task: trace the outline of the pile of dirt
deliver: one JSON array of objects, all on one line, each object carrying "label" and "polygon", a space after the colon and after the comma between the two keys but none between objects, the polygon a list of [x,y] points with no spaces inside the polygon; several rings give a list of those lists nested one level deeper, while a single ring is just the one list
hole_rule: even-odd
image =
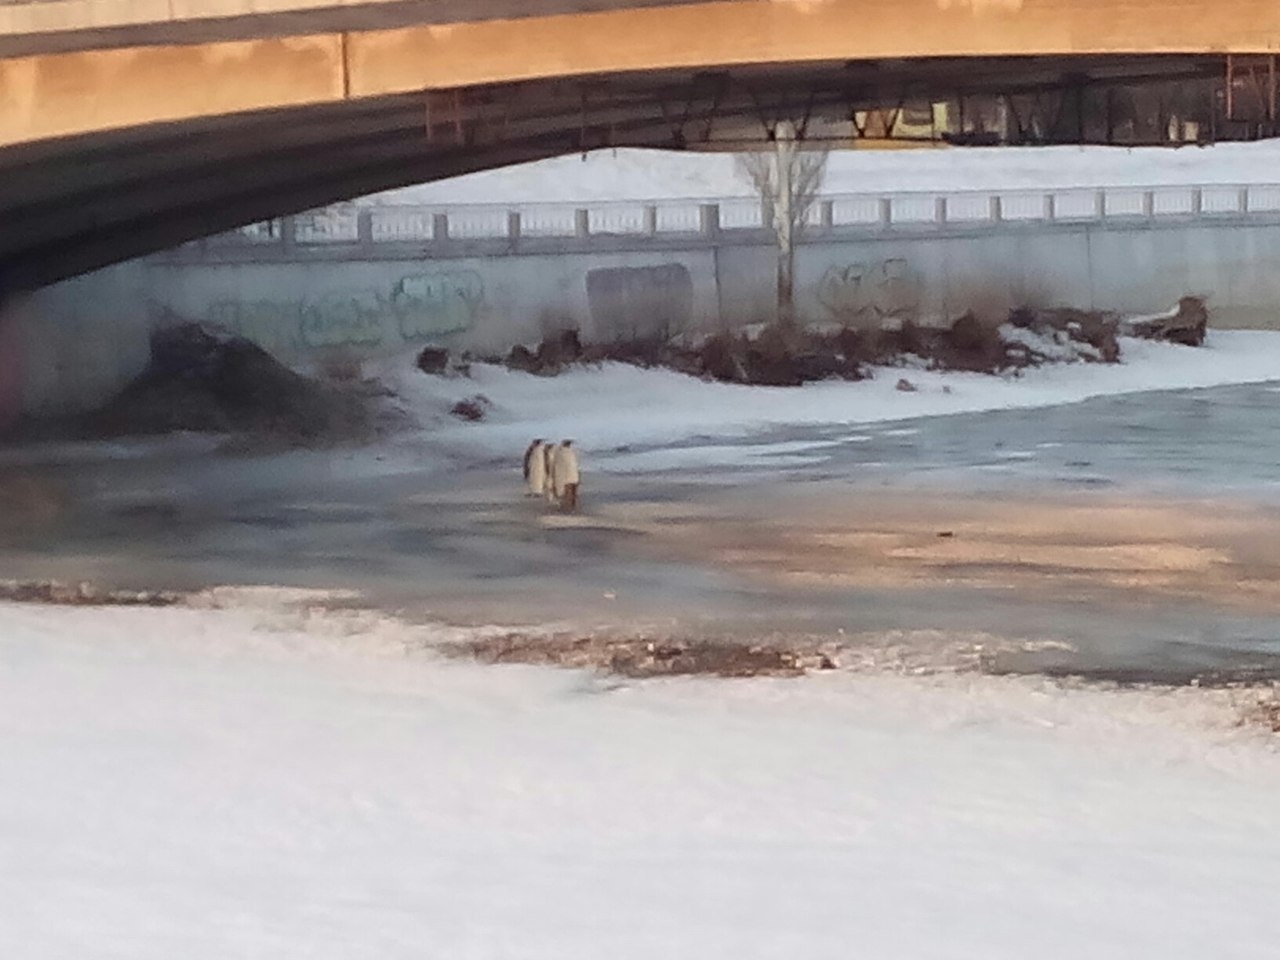
[{"label": "pile of dirt", "polygon": [[811,670],[829,670],[837,668],[834,652],[809,645],[792,648],[768,645],[752,645],[704,640],[657,639],[562,635],[542,636],[513,633],[471,641],[448,648],[448,652],[472,657],[486,663],[514,663],[558,666],[579,669],[595,669],[634,679],[665,676],[706,675],[722,677],[799,676]]},{"label": "pile of dirt", "polygon": [[[1175,313],[1127,322],[1114,312],[1020,306],[995,323],[967,312],[945,327],[925,326],[906,321],[895,328],[869,331],[846,327],[824,330],[768,325],[712,335],[694,343],[657,337],[584,345],[575,329],[547,336],[535,349],[518,344],[504,357],[486,358],[518,371],[552,377],[573,364],[615,361],[643,367],[664,368],[721,382],[774,386],[793,386],[824,379],[864,380],[872,366],[898,366],[907,363],[933,370],[1000,374],[1052,363],[1080,362],[1113,364],[1120,361],[1119,335],[1128,334],[1196,346],[1203,344],[1209,314],[1202,298],[1184,297]],[[448,365],[448,355],[434,350],[422,370],[443,371]]]},{"label": "pile of dirt", "polygon": [[1165,341],[1193,347],[1203,346],[1208,326],[1208,310],[1204,299],[1200,297],[1182,297],[1175,311],[1161,316],[1129,320],[1123,324],[1123,332],[1132,336]]},{"label": "pile of dirt", "polygon": [[1241,725],[1258,726],[1280,735],[1280,687],[1273,686],[1269,691],[1257,691],[1256,699],[1246,704],[1241,711]]},{"label": "pile of dirt", "polygon": [[[1064,309],[1046,310],[1014,310],[1004,324],[989,323],[967,313],[945,328],[925,327],[908,322],[893,330],[863,331],[846,327],[831,332],[769,326],[758,332],[720,333],[690,348],[666,342],[643,341],[587,347],[585,360],[611,360],[672,369],[718,381],[754,385],[793,386],[824,379],[858,380],[867,377],[871,366],[921,365],[927,369],[997,374],[1053,362],[1092,362],[1113,363],[1119,361],[1118,319],[1113,315]],[[548,374],[554,370],[534,369]]]},{"label": "pile of dirt", "polygon": [[1022,307],[1011,312],[1007,326],[1000,331],[1013,361],[1010,366],[1036,366],[1056,362],[1076,362],[1118,363],[1120,359],[1120,317],[1113,313],[1098,311],[1084,311],[1070,308],[1037,309]]},{"label": "pile of dirt", "polygon": [[514,346],[503,362],[511,369],[543,375],[555,375],[568,366],[586,359],[596,359],[586,357],[578,332],[572,328],[546,337],[534,351],[523,345]]},{"label": "pile of dirt", "polygon": [[449,352],[446,348],[434,347],[426,347],[419,352],[416,362],[417,368],[428,375],[440,375],[447,372],[450,357]]},{"label": "pile of dirt", "polygon": [[154,434],[180,431],[246,434],[287,443],[333,442],[365,438],[375,428],[370,401],[360,385],[337,386],[313,380],[289,369],[256,344],[239,337],[213,333],[198,324],[187,323],[154,331],[151,338],[151,357],[147,368],[104,408],[89,418],[88,428],[96,435]]},{"label": "pile of dirt", "polygon": [[450,410],[451,415],[469,422],[476,422],[484,420],[492,406],[492,401],[483,394],[477,394],[456,402]]},{"label": "pile of dirt", "polygon": [[19,603],[31,603],[64,606],[132,606],[163,607],[176,605],[184,600],[181,594],[168,591],[140,591],[107,589],[87,582],[68,584],[55,581],[0,581],[0,600]]}]

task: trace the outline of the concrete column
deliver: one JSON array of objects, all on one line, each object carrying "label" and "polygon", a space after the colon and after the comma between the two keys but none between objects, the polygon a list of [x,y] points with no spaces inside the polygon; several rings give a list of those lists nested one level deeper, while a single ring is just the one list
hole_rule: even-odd
[{"label": "concrete column", "polygon": [[373,213],[371,209],[366,208],[358,211],[357,218],[357,241],[362,250],[367,251],[371,250],[374,244],[373,229]]},{"label": "concrete column", "polygon": [[892,213],[892,198],[884,197],[879,200],[879,223],[881,227],[886,228],[892,225],[893,220]]},{"label": "concrete column", "polygon": [[1155,196],[1154,191],[1147,190],[1143,193],[1142,212],[1144,217],[1150,218],[1155,215]]},{"label": "concrete column", "polygon": [[1244,213],[1249,213],[1249,187],[1241,187],[1239,191],[1238,206],[1239,212]]},{"label": "concrete column", "polygon": [[833,228],[834,222],[833,201],[827,200],[820,201],[820,222],[822,229],[829,230]]},{"label": "concrete column", "polygon": [[586,209],[576,209],[574,216],[575,237],[584,238],[590,236],[590,230],[589,211]]},{"label": "concrete column", "polygon": [[945,226],[948,220],[948,201],[946,196],[940,196],[935,199],[935,220],[939,226]]},{"label": "concrete column", "polygon": [[1095,195],[1094,209],[1095,218],[1100,220],[1106,218],[1106,194],[1105,190],[1098,190]]},{"label": "concrete column", "polygon": [[989,199],[989,215],[992,223],[998,224],[1003,221],[1003,210],[1002,197],[998,195],[992,195]]},{"label": "concrete column", "polygon": [[1043,198],[1043,219],[1049,222],[1056,221],[1056,196],[1052,193],[1046,193]]},{"label": "concrete column", "polygon": [[521,215],[519,211],[509,211],[507,219],[507,237],[513,244],[519,240],[521,236]]},{"label": "concrete column", "polygon": [[700,233],[705,236],[714,237],[720,233],[720,212],[718,204],[704,204],[700,206],[699,217]]},{"label": "concrete column", "polygon": [[657,209],[656,205],[645,205],[643,212],[643,232],[648,236],[654,236],[657,232]]},{"label": "concrete column", "polygon": [[1203,211],[1203,194],[1201,189],[1197,187],[1192,190],[1191,195],[1191,214],[1197,217],[1201,215]]},{"label": "concrete column", "polygon": [[280,248],[285,251],[292,251],[296,246],[296,222],[294,216],[285,216],[280,218]]},{"label": "concrete column", "polygon": [[445,213],[437,213],[433,215],[432,240],[433,243],[446,243],[450,240],[448,215]]}]

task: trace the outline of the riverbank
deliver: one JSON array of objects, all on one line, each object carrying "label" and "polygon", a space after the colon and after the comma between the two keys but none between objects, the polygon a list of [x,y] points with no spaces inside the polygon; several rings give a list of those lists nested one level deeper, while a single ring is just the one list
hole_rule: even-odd
[{"label": "riverbank", "polygon": [[1037,679],[830,673],[795,679],[621,681],[591,673],[441,661],[420,646],[422,635],[377,617],[338,617],[262,602],[221,610],[0,607],[0,742],[8,771],[1,781],[0,950],[33,958],[124,953],[137,959],[283,953],[325,958],[449,956],[594,957],[847,957],[851,951],[903,957],[1068,957],[1267,958],[1277,937],[1274,805],[1280,774],[1271,734],[1239,724],[1241,701],[1232,691],[1084,688]]}]

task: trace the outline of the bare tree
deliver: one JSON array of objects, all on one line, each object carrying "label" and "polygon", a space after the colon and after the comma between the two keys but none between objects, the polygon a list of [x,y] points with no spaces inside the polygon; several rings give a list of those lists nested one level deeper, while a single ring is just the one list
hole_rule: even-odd
[{"label": "bare tree", "polygon": [[804,227],[825,175],[828,149],[806,149],[798,137],[795,124],[784,119],[774,127],[773,150],[738,155],[737,161],[738,171],[753,183],[767,211],[771,211],[777,246],[777,320],[780,325],[790,326],[795,324],[794,287],[794,242]]}]

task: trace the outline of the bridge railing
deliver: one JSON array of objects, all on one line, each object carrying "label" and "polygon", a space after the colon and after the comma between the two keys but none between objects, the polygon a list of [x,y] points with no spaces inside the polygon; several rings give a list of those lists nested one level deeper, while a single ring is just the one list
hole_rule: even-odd
[{"label": "bridge railing", "polygon": [[[251,225],[207,241],[218,247],[305,247],[489,240],[503,240],[513,244],[524,238],[658,237],[731,236],[766,230],[772,223],[772,212],[756,198],[737,197],[647,202],[399,205],[359,206],[350,203]],[[962,227],[995,229],[1017,224],[1070,224],[1113,221],[1171,222],[1175,220],[1280,216],[1280,184],[1218,184],[1193,186],[1122,187],[830,195],[817,198],[806,214],[809,234],[933,229]]]}]

